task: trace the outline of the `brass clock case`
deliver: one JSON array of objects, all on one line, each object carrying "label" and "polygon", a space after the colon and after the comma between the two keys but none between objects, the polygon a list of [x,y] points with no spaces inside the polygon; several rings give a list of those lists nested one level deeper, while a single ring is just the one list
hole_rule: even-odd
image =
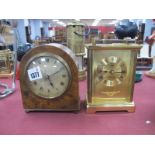
[{"label": "brass clock case", "polygon": [[46,45],[42,45],[34,48],[29,51],[23,58],[20,64],[20,83],[21,91],[23,102],[23,104],[25,111],[75,111],[80,109],[79,100],[78,72],[78,70],[74,60],[72,56],[72,51],[68,48],[62,45],[58,44],[50,44]]},{"label": "brass clock case", "polygon": [[87,105],[87,109],[88,113],[93,113],[97,111],[110,111],[125,110],[131,112],[135,111],[135,106],[133,100],[134,81],[137,53],[140,50],[141,46],[136,44],[103,44],[99,45],[93,46],[88,46],[88,82]]}]

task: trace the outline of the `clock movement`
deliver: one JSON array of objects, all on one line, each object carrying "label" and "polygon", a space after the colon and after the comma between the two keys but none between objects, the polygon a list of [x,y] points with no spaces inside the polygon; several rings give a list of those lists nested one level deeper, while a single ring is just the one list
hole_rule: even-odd
[{"label": "clock movement", "polygon": [[102,44],[87,46],[88,50],[88,82],[87,105],[87,112],[90,113],[94,113],[97,111],[120,111],[124,110],[130,112],[134,112],[135,110],[135,105],[133,101],[134,80],[136,63],[137,53],[140,50],[141,46],[136,44],[121,44],[118,43],[114,44]]},{"label": "clock movement", "polygon": [[21,91],[23,102],[24,108],[26,112],[31,111],[76,111],[80,109],[79,100],[78,74],[78,70],[74,60],[74,56],[71,50],[63,45],[57,44],[47,44],[49,45],[44,45],[36,47],[30,50],[23,58],[20,65],[20,81]]}]

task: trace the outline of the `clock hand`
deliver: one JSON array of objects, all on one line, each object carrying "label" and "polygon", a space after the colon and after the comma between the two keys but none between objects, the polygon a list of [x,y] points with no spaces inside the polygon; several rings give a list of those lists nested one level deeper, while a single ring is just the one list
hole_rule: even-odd
[{"label": "clock hand", "polygon": [[58,73],[60,70],[57,71],[49,75],[54,75]]},{"label": "clock hand", "polygon": [[113,74],[114,73],[125,73],[125,71],[120,71],[108,70],[103,70],[103,72],[108,72]]},{"label": "clock hand", "polygon": [[113,72],[116,73],[125,73],[125,71],[121,71],[119,72]]},{"label": "clock hand", "polygon": [[54,75],[58,73],[58,72],[64,68],[65,67],[61,67],[59,70],[49,75]]},{"label": "clock hand", "polygon": [[47,78],[50,83],[50,84],[54,89],[54,86],[50,79],[50,77],[51,76],[47,75]]}]

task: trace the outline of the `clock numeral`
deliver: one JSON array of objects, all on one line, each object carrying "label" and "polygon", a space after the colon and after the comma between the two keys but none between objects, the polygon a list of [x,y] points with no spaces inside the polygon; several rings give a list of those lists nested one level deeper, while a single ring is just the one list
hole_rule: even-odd
[{"label": "clock numeral", "polygon": [[109,62],[112,63],[116,63],[118,60],[119,59],[115,56],[110,56],[108,59]]},{"label": "clock numeral", "polygon": [[120,79],[117,78],[116,80],[118,84],[122,84],[121,83]]},{"label": "clock numeral", "polygon": [[122,75],[119,77],[122,81],[124,77]]},{"label": "clock numeral", "polygon": [[31,63],[34,65],[37,63],[34,61]]},{"label": "clock numeral", "polygon": [[127,72],[124,70],[122,70],[122,73],[125,74]]},{"label": "clock numeral", "polygon": [[107,82],[107,80],[104,80],[104,84],[108,83]]},{"label": "clock numeral", "polygon": [[46,58],[46,62],[49,62],[49,58]]},{"label": "clock numeral", "polygon": [[102,65],[98,65],[97,68],[97,73],[101,73],[103,70],[103,66]]},{"label": "clock numeral", "polygon": [[124,63],[120,63],[122,64],[120,65],[122,68],[126,66],[125,65]]},{"label": "clock numeral", "polygon": [[116,58],[118,57],[112,57],[111,60],[113,63],[116,63],[118,59]]},{"label": "clock numeral", "polygon": [[57,62],[57,60],[54,60],[53,64],[56,64]]},{"label": "clock numeral", "polygon": [[60,85],[63,86],[64,84],[64,82],[60,82]]},{"label": "clock numeral", "polygon": [[36,61],[39,63],[37,64],[41,64],[41,61],[40,60]]},{"label": "clock numeral", "polygon": [[106,82],[106,85],[110,87],[111,86],[113,86],[113,81],[109,80]]},{"label": "clock numeral", "polygon": [[34,81],[34,85],[37,85],[37,83],[38,82]]},{"label": "clock numeral", "polygon": [[106,60],[105,59],[104,57],[101,61],[101,62],[103,65],[107,65],[108,64]]},{"label": "clock numeral", "polygon": [[64,74],[61,76],[64,78],[66,78],[66,75]]},{"label": "clock numeral", "polygon": [[103,78],[103,76],[101,74],[98,78],[100,79],[98,80],[102,80]]}]

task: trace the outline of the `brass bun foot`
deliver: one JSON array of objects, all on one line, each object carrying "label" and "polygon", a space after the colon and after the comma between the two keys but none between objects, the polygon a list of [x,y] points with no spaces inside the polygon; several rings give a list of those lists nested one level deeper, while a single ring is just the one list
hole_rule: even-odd
[{"label": "brass bun foot", "polygon": [[86,71],[84,69],[83,71],[79,71],[78,76],[79,81],[82,81],[86,79]]},{"label": "brass bun foot", "polygon": [[121,106],[121,104],[117,104],[117,103],[114,105],[115,104],[111,105],[109,104],[108,106],[105,104],[99,106],[97,105],[91,106],[87,104],[87,111],[85,111],[89,114],[93,114],[100,111],[124,111],[131,112],[131,113],[135,112],[135,107],[134,102],[131,102],[129,103],[126,105],[126,103],[123,104],[123,102]]},{"label": "brass bun foot", "polygon": [[155,80],[155,71],[147,71],[143,74],[151,78],[154,78]]}]

